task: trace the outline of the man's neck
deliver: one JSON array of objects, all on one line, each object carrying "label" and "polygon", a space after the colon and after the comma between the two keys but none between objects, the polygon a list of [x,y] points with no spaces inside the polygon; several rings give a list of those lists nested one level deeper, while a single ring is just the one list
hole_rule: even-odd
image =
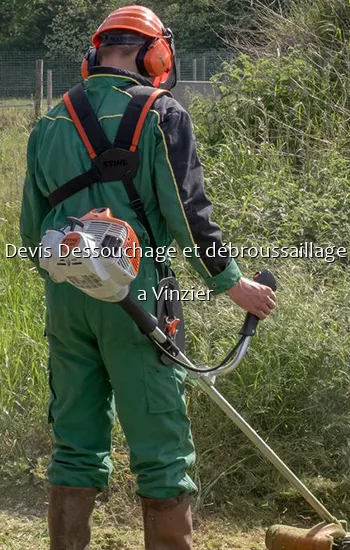
[{"label": "man's neck", "polygon": [[106,74],[121,76],[125,76],[127,78],[131,78],[138,81],[140,85],[147,86],[153,86],[152,80],[145,77],[139,74],[123,69],[102,65],[91,68],[90,73],[91,75]]}]

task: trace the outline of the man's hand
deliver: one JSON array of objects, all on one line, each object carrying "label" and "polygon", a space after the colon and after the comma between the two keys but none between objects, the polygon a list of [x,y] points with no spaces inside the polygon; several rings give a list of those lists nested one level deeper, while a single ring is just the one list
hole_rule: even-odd
[{"label": "man's hand", "polygon": [[245,310],[257,316],[261,320],[265,319],[272,311],[276,306],[276,296],[274,292],[271,288],[242,277],[239,282],[234,285],[226,294],[239,306]]}]

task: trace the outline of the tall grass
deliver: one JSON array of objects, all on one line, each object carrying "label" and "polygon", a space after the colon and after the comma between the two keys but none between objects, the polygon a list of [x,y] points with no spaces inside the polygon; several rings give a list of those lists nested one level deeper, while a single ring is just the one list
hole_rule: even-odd
[{"label": "tall grass", "polygon": [[[205,165],[208,189],[216,205],[215,216],[224,228],[225,237],[239,246],[298,246],[306,241],[321,246],[349,247],[350,238],[350,219],[349,214],[350,184],[348,73],[350,4],[344,0],[318,1],[313,3],[293,2],[288,19],[263,7],[257,14],[255,39],[244,43],[244,53],[232,64],[224,64],[222,71],[213,80],[217,100],[195,100],[192,109],[201,155]],[[221,381],[220,385],[238,407],[301,476],[305,477],[341,515],[350,509],[347,497],[350,471],[348,453],[350,415],[349,400],[349,249],[347,256],[330,263],[315,259],[263,260],[240,262],[248,274],[266,263],[275,271],[279,281],[279,307],[272,319],[262,325],[245,364],[233,378]],[[260,505],[270,507],[281,487],[275,472],[261,460],[241,435],[208,403],[204,414],[203,398],[193,402],[195,430],[198,430],[200,455],[199,471],[204,497],[219,503],[226,494],[234,509],[248,510],[255,497],[260,497]],[[199,326],[210,326],[212,331],[202,348],[208,350],[220,349],[230,333],[231,310],[220,309],[220,317],[200,317],[195,333],[200,333]],[[215,425],[216,437],[212,441],[212,421]]]},{"label": "tall grass", "polygon": [[[348,119],[348,98],[349,80],[346,62],[348,58],[348,3],[335,0],[328,2],[317,0],[311,12],[306,2],[293,5],[289,19],[263,11],[264,22],[259,45],[232,65],[226,65],[215,81],[218,93],[216,102],[195,100],[192,109],[200,154],[205,166],[208,193],[215,204],[214,217],[222,226],[225,239],[238,246],[297,245],[309,240],[320,246],[348,246],[350,234],[349,205],[350,195]],[[349,312],[348,257],[329,263],[322,259],[241,259],[237,261],[247,276],[266,266],[275,271],[279,284],[279,306],[272,318],[262,324],[245,361],[236,373],[218,382],[218,386],[229,399],[287,461],[340,516],[350,511],[347,495],[350,477],[349,448],[350,423]],[[11,459],[25,455],[33,463],[49,450],[46,422],[47,377],[45,364],[47,351],[43,331],[44,306],[42,283],[27,261],[2,259],[0,263],[0,432],[0,454]],[[253,515],[260,520],[297,510],[303,516],[310,512],[230,421],[195,387],[189,386],[188,402],[198,454],[197,464],[192,473],[200,489],[198,503],[208,510],[221,508],[245,518]],[[196,363],[215,362],[231,344],[244,316],[226,297],[219,297],[207,303],[185,303],[188,336],[187,351]],[[25,147],[29,129],[26,118],[12,113],[3,124],[0,140],[0,156],[2,169],[1,196],[4,207],[0,224],[1,250],[7,241],[19,242],[18,225],[20,189],[25,168]],[[118,467],[115,482],[132,492],[133,482],[127,472],[124,441],[117,427],[114,442]],[[177,271],[184,289],[199,282],[185,263],[178,261]],[[267,39],[269,25],[276,28],[276,39],[281,47]],[[292,44],[288,43],[291,28],[300,28]],[[309,15],[300,15],[301,4]],[[303,48],[307,28],[308,46]]]},{"label": "tall grass", "polygon": [[48,395],[46,369],[46,344],[43,334],[44,303],[42,286],[39,277],[26,260],[18,258],[6,259],[6,244],[11,243],[21,246],[18,229],[20,201],[26,163],[26,144],[30,130],[30,112],[22,109],[0,110],[0,162],[1,166],[0,185],[0,202],[2,207],[0,217],[0,343],[0,414],[1,454],[7,462],[13,460],[13,455],[31,461],[31,455],[35,456],[43,438],[47,442],[47,436],[44,432],[46,403]]}]

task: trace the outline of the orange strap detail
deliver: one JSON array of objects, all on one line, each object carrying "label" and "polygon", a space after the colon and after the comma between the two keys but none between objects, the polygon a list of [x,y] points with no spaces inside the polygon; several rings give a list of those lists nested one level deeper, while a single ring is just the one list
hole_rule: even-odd
[{"label": "orange strap detail", "polygon": [[132,140],[132,144],[130,147],[130,151],[135,152],[137,148],[140,139],[141,133],[145,120],[150,109],[156,98],[161,95],[164,95],[168,91],[160,89],[156,89],[149,98],[145,104],[141,112]]},{"label": "orange strap detail", "polygon": [[97,156],[95,151],[92,146],[86,133],[79,119],[71,102],[68,91],[66,92],[63,97],[64,102],[67,109],[78,132],[88,152],[91,159],[95,159]]}]

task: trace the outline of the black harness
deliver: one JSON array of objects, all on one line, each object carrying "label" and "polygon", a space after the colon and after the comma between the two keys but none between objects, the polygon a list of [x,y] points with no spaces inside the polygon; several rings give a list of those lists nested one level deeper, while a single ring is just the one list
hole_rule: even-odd
[{"label": "black harness", "polygon": [[162,95],[172,95],[167,91],[145,86],[132,86],[126,90],[132,97],[122,118],[114,142],[110,142],[103,130],[87,98],[82,84],[78,84],[63,96],[64,102],[71,116],[77,130],[91,158],[91,168],[86,172],[72,179],[57,189],[47,197],[51,208],[82,190],[96,183],[105,183],[115,181],[122,181],[132,207],[139,221],[147,231],[152,248],[156,250],[157,245],[142,202],[133,181],[138,171],[140,163],[139,155],[137,150],[142,128],[147,115],[155,100]]}]

